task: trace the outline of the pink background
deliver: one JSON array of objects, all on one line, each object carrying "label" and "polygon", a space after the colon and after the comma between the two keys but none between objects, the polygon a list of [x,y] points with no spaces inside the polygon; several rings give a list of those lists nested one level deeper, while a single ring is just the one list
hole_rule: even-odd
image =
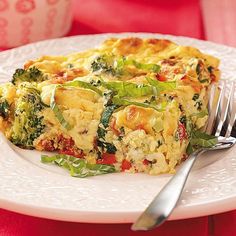
[{"label": "pink background", "polygon": [[0,47],[12,47],[17,46],[28,43],[45,39],[59,37],[68,33],[71,23],[71,0],[0,0]]}]

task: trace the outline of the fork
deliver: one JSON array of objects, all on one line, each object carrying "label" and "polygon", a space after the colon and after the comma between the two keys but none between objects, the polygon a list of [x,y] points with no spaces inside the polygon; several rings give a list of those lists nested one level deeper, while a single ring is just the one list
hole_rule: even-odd
[{"label": "fork", "polygon": [[210,112],[208,121],[203,129],[206,133],[214,135],[217,137],[217,144],[209,148],[201,148],[193,152],[182,165],[177,172],[159,193],[131,227],[131,229],[135,231],[140,230],[149,230],[159,226],[166,221],[177,204],[182,192],[191,169],[197,157],[205,152],[215,150],[227,149],[231,147],[236,143],[235,132],[236,108],[236,92],[235,88],[236,82],[223,80],[219,84],[211,86],[210,97],[208,105],[208,108]]}]

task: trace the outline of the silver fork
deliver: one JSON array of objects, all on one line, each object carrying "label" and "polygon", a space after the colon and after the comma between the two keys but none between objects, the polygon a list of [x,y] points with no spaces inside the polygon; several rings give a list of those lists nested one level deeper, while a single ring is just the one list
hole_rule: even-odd
[{"label": "silver fork", "polygon": [[191,169],[197,157],[203,153],[208,151],[226,149],[232,147],[236,142],[234,124],[235,126],[236,112],[236,98],[235,81],[221,81],[219,85],[213,85],[210,93],[210,97],[208,106],[210,112],[208,121],[204,128],[204,132],[217,136],[218,142],[214,147],[208,148],[201,148],[192,153],[182,165],[178,171],[165,186],[131,227],[132,230],[150,230],[160,225],[166,221],[175,207],[180,197]]}]

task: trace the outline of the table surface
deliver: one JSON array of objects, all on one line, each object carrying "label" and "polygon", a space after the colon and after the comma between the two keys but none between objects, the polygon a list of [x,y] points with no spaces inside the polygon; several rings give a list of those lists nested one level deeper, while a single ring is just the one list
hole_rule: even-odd
[{"label": "table surface", "polygon": [[[180,35],[224,43],[232,46],[236,46],[235,34],[228,29],[222,38],[224,23],[233,25],[234,15],[236,19],[236,14],[232,14],[232,9],[236,9],[236,1],[232,0],[217,0],[213,1],[205,0],[202,1],[202,8],[199,0],[174,0],[170,1],[156,0],[118,0],[114,1],[106,0],[74,0],[74,17],[71,29],[68,35],[91,34],[95,33],[116,32],[153,32],[167,34]],[[130,229],[130,224],[90,224],[67,222],[37,218],[16,213],[0,209],[0,236],[42,235],[46,236],[53,235],[86,235],[92,236],[95,235],[103,236],[110,235],[142,235],[183,236],[187,235],[196,236],[232,236],[236,235],[236,211],[233,211],[215,215],[183,220],[169,221],[165,223],[160,227],[150,232],[132,232]],[[219,12],[221,17],[217,17],[219,27],[213,27],[215,22],[215,15],[219,16]],[[210,8],[210,15],[206,14]],[[226,14],[230,11],[230,17]],[[231,27],[233,31],[235,27]],[[224,9],[223,14],[221,9]]]}]

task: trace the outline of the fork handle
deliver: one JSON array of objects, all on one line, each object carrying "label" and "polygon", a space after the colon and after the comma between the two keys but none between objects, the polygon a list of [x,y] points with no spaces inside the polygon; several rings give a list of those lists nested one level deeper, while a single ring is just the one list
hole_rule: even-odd
[{"label": "fork handle", "polygon": [[182,165],[178,171],[165,186],[154,199],[142,214],[132,226],[132,230],[148,230],[160,225],[167,219],[175,207],[180,197],[190,171],[198,155],[203,153],[206,150],[200,149],[191,154],[187,159]]}]

